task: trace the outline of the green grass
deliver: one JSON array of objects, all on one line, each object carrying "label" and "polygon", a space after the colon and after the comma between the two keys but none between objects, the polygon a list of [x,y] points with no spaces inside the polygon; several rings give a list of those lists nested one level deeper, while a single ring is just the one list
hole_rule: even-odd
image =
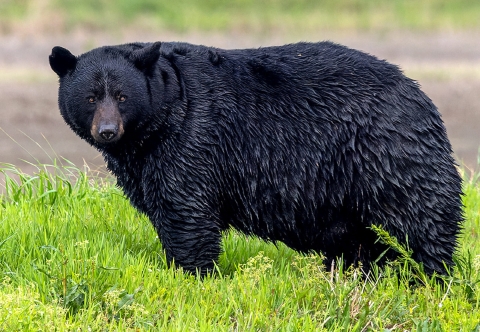
[{"label": "green grass", "polygon": [[98,178],[72,166],[40,166],[36,175],[25,175],[12,165],[4,165],[1,169],[6,183],[0,204],[0,330],[38,331],[43,330],[97,330],[234,331],[362,331],[366,330],[471,331],[480,329],[480,244],[478,231],[480,226],[480,188],[475,177],[465,182],[466,223],[452,275],[436,282],[423,274],[422,270],[396,242],[381,230],[376,229],[382,239],[402,252],[402,258],[365,279],[357,270],[346,270],[323,266],[319,255],[302,256],[282,245],[276,246],[231,232],[224,236],[224,251],[215,274],[202,279],[167,267],[160,243],[150,222],[132,208],[110,178]]},{"label": "green grass", "polygon": [[41,26],[38,21],[40,17],[50,22],[55,22],[57,29],[69,29],[80,26],[96,29],[107,29],[116,30],[127,27],[166,29],[180,31],[203,30],[227,30],[234,31],[291,33],[295,31],[316,32],[320,29],[381,29],[385,30],[398,29],[475,29],[480,27],[480,2],[476,0],[427,0],[423,1],[409,0],[327,0],[323,1],[311,0],[267,0],[263,1],[249,0],[224,1],[216,0],[179,0],[175,1],[155,0],[4,0],[0,2],[0,19],[7,25],[12,22],[36,20],[36,26]]}]

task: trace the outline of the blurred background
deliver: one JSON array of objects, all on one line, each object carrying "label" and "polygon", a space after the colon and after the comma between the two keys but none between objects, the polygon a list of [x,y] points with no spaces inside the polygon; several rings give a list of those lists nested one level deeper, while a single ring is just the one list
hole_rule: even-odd
[{"label": "blurred background", "polygon": [[461,165],[470,170],[478,169],[478,155],[480,143],[480,0],[323,0],[240,0],[232,1],[210,0],[14,0],[0,0],[0,163],[12,163],[27,173],[36,170],[31,164],[68,160],[80,167],[86,162],[91,169],[103,170],[104,161],[98,152],[73,134],[60,116],[57,104],[57,76],[49,69],[48,56],[53,46],[60,45],[78,54],[103,45],[139,41],[185,41],[224,48],[260,47],[302,41],[331,40],[375,55],[400,66],[408,76],[418,81],[442,114],[457,159]]}]

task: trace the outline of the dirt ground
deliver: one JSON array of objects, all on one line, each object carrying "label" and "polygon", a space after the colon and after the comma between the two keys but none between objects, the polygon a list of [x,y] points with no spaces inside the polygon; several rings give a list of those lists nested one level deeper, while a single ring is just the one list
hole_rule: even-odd
[{"label": "dirt ground", "polygon": [[431,33],[393,32],[380,34],[370,33],[321,33],[317,36],[288,36],[274,35],[250,36],[242,34],[199,34],[177,35],[169,33],[149,34],[135,32],[116,36],[98,35],[93,36],[84,32],[73,32],[67,36],[35,36],[27,34],[0,37],[0,163],[11,163],[29,173],[35,169],[26,162],[52,163],[52,158],[65,158],[79,167],[86,163],[93,169],[103,169],[103,160],[97,151],[75,136],[63,121],[59,113],[57,103],[57,78],[48,66],[48,56],[52,47],[58,45],[66,47],[76,54],[104,44],[114,44],[131,41],[180,40],[226,48],[258,47],[304,40],[310,41],[331,40],[368,52],[402,67],[407,75],[419,81],[423,89],[435,103],[442,114],[455,155],[461,164],[471,169],[478,169],[477,159],[480,143],[480,32],[455,32]]}]

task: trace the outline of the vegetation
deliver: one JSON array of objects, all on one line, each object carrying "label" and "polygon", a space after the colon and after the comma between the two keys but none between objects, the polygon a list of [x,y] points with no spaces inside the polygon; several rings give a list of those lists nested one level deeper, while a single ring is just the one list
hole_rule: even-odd
[{"label": "vegetation", "polygon": [[451,276],[433,280],[424,275],[421,267],[409,258],[409,253],[380,228],[375,228],[380,238],[402,253],[402,257],[381,271],[377,269],[365,279],[358,270],[324,266],[319,255],[300,255],[280,244],[276,246],[231,232],[224,236],[224,251],[214,275],[201,279],[167,267],[160,243],[147,218],[135,211],[109,177],[101,179],[71,166],[41,166],[34,177],[24,174],[10,164],[1,168],[6,183],[0,204],[0,330],[36,331],[41,330],[119,330],[211,331],[216,330],[259,331],[362,331],[366,330],[403,331],[471,331],[480,329],[480,244],[478,231],[480,226],[480,187],[475,176],[465,182],[466,222]]},{"label": "vegetation", "polygon": [[[86,0],[82,1],[70,0],[1,0],[0,5],[0,20],[6,30],[11,23],[27,22],[31,20],[46,20],[57,29],[66,30],[80,26],[95,29],[119,29],[127,27],[148,28],[161,28],[180,31],[199,30],[222,30],[256,32],[278,31],[288,33],[293,30],[314,32],[320,29],[405,29],[471,29],[480,27],[480,2],[476,0],[427,0],[423,1],[407,0],[378,1],[374,0],[267,0],[263,1],[249,0],[224,1],[218,0],[179,0],[175,1],[159,0]],[[36,26],[43,26],[37,22]]]}]

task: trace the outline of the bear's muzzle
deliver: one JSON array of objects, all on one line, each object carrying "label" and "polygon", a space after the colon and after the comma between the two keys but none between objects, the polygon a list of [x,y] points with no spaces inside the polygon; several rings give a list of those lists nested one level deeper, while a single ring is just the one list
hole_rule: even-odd
[{"label": "bear's muzzle", "polygon": [[107,144],[113,143],[119,140],[124,134],[123,121],[117,105],[114,101],[109,98],[101,102],[100,102],[95,112],[91,128],[91,135],[98,143]]}]

